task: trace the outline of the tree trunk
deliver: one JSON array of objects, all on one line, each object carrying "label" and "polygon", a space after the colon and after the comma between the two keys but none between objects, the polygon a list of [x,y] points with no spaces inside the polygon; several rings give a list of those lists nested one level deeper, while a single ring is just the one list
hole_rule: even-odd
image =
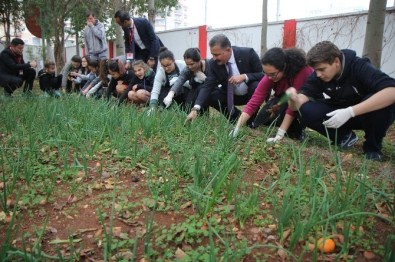
[{"label": "tree trunk", "polygon": [[[62,69],[65,63],[64,41],[64,19],[61,17],[54,17],[54,18],[56,25],[54,28],[54,50],[57,73],[59,73]],[[63,25],[59,26],[60,22]]]},{"label": "tree trunk", "polygon": [[[148,0],[148,19],[153,27],[154,29],[155,27],[155,16],[156,14],[155,9],[155,5],[154,0]],[[167,15],[166,13],[165,15]]]},{"label": "tree trunk", "polygon": [[77,31],[75,35],[76,39],[76,55],[79,55],[80,56],[79,40],[79,36]]},{"label": "tree trunk", "polygon": [[[115,38],[114,42],[115,46],[115,56],[120,56],[125,55],[124,36],[124,34],[122,29],[120,26],[116,25],[115,28]],[[123,5],[122,0],[116,0],[112,3],[114,3],[114,7],[115,11],[123,9]]]},{"label": "tree trunk", "polygon": [[267,50],[267,28],[268,24],[267,9],[268,0],[263,0],[262,3],[262,18],[261,37],[261,44],[260,55],[262,56]]},{"label": "tree trunk", "polygon": [[380,68],[381,64],[381,59],[383,36],[384,26],[385,20],[386,0],[371,0],[370,2],[366,29],[364,45],[363,52],[363,56],[367,56],[375,67]]},{"label": "tree trunk", "polygon": [[53,50],[51,41],[48,37],[48,39],[46,39],[46,58],[49,60],[54,61],[54,50]]}]

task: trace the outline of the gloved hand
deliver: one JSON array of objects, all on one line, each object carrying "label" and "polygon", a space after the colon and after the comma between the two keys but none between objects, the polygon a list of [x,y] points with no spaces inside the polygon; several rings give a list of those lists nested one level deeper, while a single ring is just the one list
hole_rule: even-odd
[{"label": "gloved hand", "polygon": [[156,99],[151,99],[149,105],[150,108],[147,111],[147,116],[152,116],[155,111],[158,104],[158,100]]},{"label": "gloved hand", "polygon": [[168,95],[164,98],[163,102],[165,105],[167,109],[171,104],[173,99],[173,98],[175,94],[175,92],[173,91],[169,91]]},{"label": "gloved hand", "polygon": [[203,83],[205,81],[206,77],[206,76],[203,72],[199,71],[196,74],[195,72],[195,76],[194,78],[195,82],[199,83]]},{"label": "gloved hand", "polygon": [[156,107],[152,107],[148,109],[146,114],[147,114],[148,117],[152,116],[154,113],[156,109]]},{"label": "gloved hand", "polygon": [[173,86],[176,81],[177,81],[178,77],[173,77],[169,82],[170,86]]},{"label": "gloved hand", "polygon": [[236,138],[239,133],[240,130],[239,127],[236,126],[236,128],[235,126],[229,134],[229,137],[234,138]]},{"label": "gloved hand", "polygon": [[268,143],[276,143],[280,141],[282,138],[283,140],[284,134],[285,136],[286,131],[280,128],[279,128],[275,137],[273,138],[269,138],[265,141]]},{"label": "gloved hand", "polygon": [[322,123],[329,128],[339,128],[351,118],[355,116],[355,114],[351,106],[350,107],[343,109],[339,109],[331,112],[326,115],[330,117],[332,117]]}]

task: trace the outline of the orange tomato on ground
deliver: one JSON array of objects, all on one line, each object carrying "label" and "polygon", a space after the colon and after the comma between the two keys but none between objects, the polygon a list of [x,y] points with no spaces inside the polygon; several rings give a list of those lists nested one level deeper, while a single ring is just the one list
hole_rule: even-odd
[{"label": "orange tomato on ground", "polygon": [[326,239],[320,238],[317,242],[317,248],[325,253],[330,253],[334,251],[336,246],[334,241],[331,239],[330,238]]}]

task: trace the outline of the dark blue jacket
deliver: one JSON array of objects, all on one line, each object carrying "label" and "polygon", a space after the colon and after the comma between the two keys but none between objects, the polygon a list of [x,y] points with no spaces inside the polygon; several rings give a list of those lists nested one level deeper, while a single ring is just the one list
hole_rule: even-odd
[{"label": "dark blue jacket", "polygon": [[[147,19],[143,18],[132,18],[137,31],[142,41],[146,48],[149,52],[149,57],[152,57],[157,58],[159,54],[160,47],[163,46],[163,45],[161,41],[157,35],[155,34],[154,29],[151,24]],[[129,36],[130,34],[130,28],[123,28],[124,33],[125,45],[125,53],[132,52]]]},{"label": "dark blue jacket", "polygon": [[[232,48],[236,63],[240,74],[246,74],[248,78],[247,86],[252,83],[256,81],[260,81],[264,75],[261,63],[258,54],[252,48],[232,46]],[[201,91],[200,91],[197,99],[196,100],[195,104],[200,105],[205,104],[210,94],[214,88],[220,86],[222,92],[226,93],[229,78],[229,74],[227,70],[225,65],[218,65],[217,62],[210,58],[209,65],[209,71],[206,79]]]},{"label": "dark blue jacket", "polygon": [[345,107],[352,106],[359,103],[367,96],[375,93],[387,87],[391,87],[395,86],[395,80],[373,66],[368,58],[361,58],[357,56],[355,51],[347,49],[342,50],[343,55],[342,59],[342,74],[336,79],[334,79],[329,82],[325,82],[318,78],[315,72],[311,75],[301,89],[301,92],[310,98],[317,100],[323,99],[323,95],[324,93],[330,97],[330,99],[325,99],[325,102],[338,105],[341,107]]}]

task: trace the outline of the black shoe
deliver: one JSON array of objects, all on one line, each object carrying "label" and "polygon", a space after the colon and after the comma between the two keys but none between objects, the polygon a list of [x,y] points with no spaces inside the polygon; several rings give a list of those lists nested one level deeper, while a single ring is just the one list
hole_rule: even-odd
[{"label": "black shoe", "polygon": [[369,160],[376,161],[381,161],[382,159],[382,155],[378,152],[372,151],[374,152],[365,152],[364,155],[365,153],[365,158]]},{"label": "black shoe", "polygon": [[343,150],[351,148],[358,140],[358,138],[354,131],[352,131],[344,137],[343,138],[338,145]]},{"label": "black shoe", "polygon": [[292,139],[301,141],[301,142],[305,140],[306,136],[306,132],[305,129],[303,129],[299,132],[297,132],[287,133],[287,136]]}]

